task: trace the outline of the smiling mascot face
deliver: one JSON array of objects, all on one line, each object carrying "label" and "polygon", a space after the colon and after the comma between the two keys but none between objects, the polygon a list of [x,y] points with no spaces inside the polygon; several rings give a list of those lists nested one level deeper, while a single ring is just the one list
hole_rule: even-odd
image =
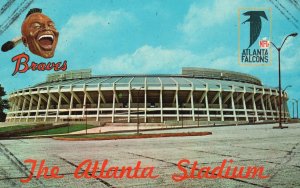
[{"label": "smiling mascot face", "polygon": [[33,53],[39,56],[46,58],[50,58],[54,56],[55,49],[58,41],[59,32],[56,29],[53,21],[48,17],[40,12],[36,12],[27,16],[23,22],[21,31],[22,33],[22,40],[25,46],[28,46],[29,50]]}]

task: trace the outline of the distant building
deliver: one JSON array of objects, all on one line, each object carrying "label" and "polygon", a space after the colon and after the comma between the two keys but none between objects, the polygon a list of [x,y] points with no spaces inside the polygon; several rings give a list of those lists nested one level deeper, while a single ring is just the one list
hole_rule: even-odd
[{"label": "distant building", "polygon": [[[278,114],[279,96],[278,89],[264,86],[259,79],[250,75],[236,72],[201,68],[183,68],[181,75],[157,75],[153,74],[145,75],[120,75],[92,76],[91,70],[72,71],[52,74],[48,76],[47,81],[36,85],[32,87],[19,90],[10,94],[9,97],[11,108],[6,119],[7,122],[54,122],[70,120],[82,120],[108,122],[123,122],[125,123],[136,122],[138,117],[140,122],[151,123],[155,122],[160,123],[164,122],[197,121],[212,123],[216,121],[225,122],[239,121],[254,122],[268,120],[277,120]],[[287,93],[283,93],[283,109],[287,109]],[[282,110],[286,118],[290,117],[287,110]]]}]

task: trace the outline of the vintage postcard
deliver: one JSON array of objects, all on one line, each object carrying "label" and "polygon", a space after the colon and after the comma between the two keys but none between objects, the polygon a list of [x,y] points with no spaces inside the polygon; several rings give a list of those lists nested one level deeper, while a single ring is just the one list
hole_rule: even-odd
[{"label": "vintage postcard", "polygon": [[279,187],[286,188],[300,187],[300,123],[299,118],[300,64],[300,1],[296,0],[185,0],[72,0],[2,0],[0,7],[0,187],[171,187]]}]

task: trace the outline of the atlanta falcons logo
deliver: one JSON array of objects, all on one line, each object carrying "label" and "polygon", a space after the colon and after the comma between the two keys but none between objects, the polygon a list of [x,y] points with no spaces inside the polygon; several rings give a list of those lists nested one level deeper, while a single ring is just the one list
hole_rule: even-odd
[{"label": "atlanta falcons logo", "polygon": [[261,17],[265,18],[267,21],[268,19],[264,11],[249,11],[244,13],[242,14],[246,16],[251,16],[247,20],[242,23],[245,24],[246,22],[250,22],[250,43],[248,47],[249,49],[257,39],[259,37],[261,30],[262,25],[261,22]]}]

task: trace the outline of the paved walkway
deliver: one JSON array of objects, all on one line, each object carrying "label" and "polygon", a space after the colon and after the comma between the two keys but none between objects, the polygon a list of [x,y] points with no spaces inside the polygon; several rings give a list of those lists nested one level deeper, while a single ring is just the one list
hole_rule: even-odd
[{"label": "paved walkway", "polygon": [[[162,187],[173,188],[192,187],[217,188],[244,187],[248,188],[257,187],[268,187],[289,188],[300,187],[300,123],[290,124],[288,129],[272,129],[273,124],[261,125],[236,126],[199,128],[191,129],[179,129],[152,131],[148,133],[210,131],[214,133],[208,136],[180,137],[137,139],[96,141],[61,141],[50,139],[30,139],[0,140],[0,187],[56,187],[60,188],[77,187],[95,188],[124,187]],[[194,161],[198,162],[198,167],[209,166],[213,168],[220,165],[223,160],[233,160],[232,165],[239,167],[260,166],[264,167],[264,174],[271,177],[264,179],[255,178],[245,179],[188,179],[176,183],[172,178],[172,174],[184,174],[176,165],[182,158],[190,161],[190,165],[185,164],[184,168],[189,172]],[[156,179],[100,178],[83,178],[75,179],[74,173],[79,164],[86,159],[92,160],[94,165],[96,160],[100,163],[96,173],[100,174],[101,165],[107,158],[108,166],[104,168],[105,174],[110,166],[135,166],[140,160],[142,168],[152,166],[154,167],[154,175],[158,175]],[[23,161],[27,159],[34,159],[40,164],[41,160],[45,160],[45,166],[59,166],[59,175],[65,176],[60,179],[33,179],[30,183],[24,184],[20,182],[21,178],[27,177],[31,166]]]},{"label": "paved walkway", "polygon": [[[101,133],[115,131],[128,131],[137,130],[137,126],[105,126],[103,127],[99,127],[88,129],[87,133]],[[140,130],[142,130],[157,129],[166,128],[166,126],[140,126]],[[71,134],[85,134],[86,132],[86,130],[80,130],[82,131],[78,131],[70,133]]]}]

